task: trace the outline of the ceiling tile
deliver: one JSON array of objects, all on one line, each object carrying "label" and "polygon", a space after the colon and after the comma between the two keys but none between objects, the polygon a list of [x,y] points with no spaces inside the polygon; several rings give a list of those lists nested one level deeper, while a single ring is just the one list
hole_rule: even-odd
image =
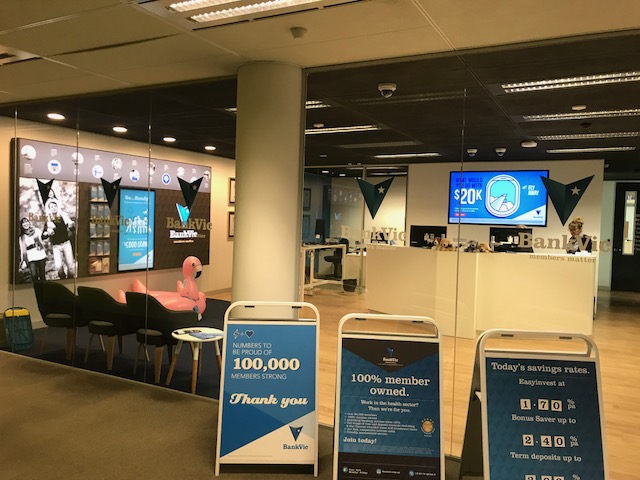
[{"label": "ceiling tile", "polygon": [[[200,59],[228,56],[228,53],[188,34],[183,34],[178,36],[151,40],[131,45],[116,47],[95,51],[64,55],[53,57],[55,60],[81,68],[89,71],[106,74],[113,71],[119,71],[171,64],[178,60],[185,62]],[[149,76],[146,84],[165,83],[167,79]]]},{"label": "ceiling tile", "polygon": [[29,0],[28,6],[24,0],[2,0],[0,3],[0,32],[32,24],[85,13],[128,3],[127,0],[92,0],[89,2],[81,2],[77,0]]},{"label": "ceiling tile", "polygon": [[616,0],[615,9],[611,3],[598,0],[522,0],[518,1],[506,0],[481,0],[457,2],[444,2],[440,0],[413,0],[422,6],[437,27],[456,49],[461,49],[532,41],[574,35],[580,35],[610,31],[640,28],[640,3],[636,0]]},{"label": "ceiling tile", "polygon": [[183,82],[187,81],[208,79],[214,77],[222,77],[235,75],[237,69],[242,62],[238,57],[231,55],[224,57],[204,57],[185,62],[169,63],[165,63],[158,65],[145,66],[121,71],[112,71],[108,74],[111,78],[123,81],[133,85],[148,85],[150,78],[155,78],[162,79],[163,83]]},{"label": "ceiling tile", "polygon": [[[282,52],[276,59],[280,59],[301,46],[308,47],[306,51],[313,56],[307,56],[304,65],[319,65],[329,56],[339,56],[343,48],[354,50],[348,57],[354,58],[355,49],[351,49],[350,45],[355,44],[363,60],[374,58],[376,50],[379,57],[389,56],[391,50],[397,51],[392,56],[404,55],[405,50],[414,53],[421,50],[428,44],[430,52],[446,49],[446,45],[439,41],[429,22],[411,2],[401,2],[389,0],[379,0],[352,4],[282,16],[263,20],[198,30],[195,34],[214,42],[240,54],[260,58],[264,58],[274,54],[276,49]],[[289,30],[293,27],[303,27],[308,30],[303,38],[294,39]],[[424,36],[417,46],[411,46],[403,41],[415,41],[419,36]],[[337,59],[327,63],[337,63],[344,60]],[[370,38],[376,44],[366,45]],[[320,54],[322,58],[315,58],[315,54]]]},{"label": "ceiling tile", "polygon": [[152,15],[138,9],[130,5],[92,11],[81,16],[73,16],[29,28],[14,31],[0,35],[0,44],[7,45],[14,48],[44,56],[51,56],[65,53],[86,51],[111,45],[118,45],[182,33],[183,31]]}]

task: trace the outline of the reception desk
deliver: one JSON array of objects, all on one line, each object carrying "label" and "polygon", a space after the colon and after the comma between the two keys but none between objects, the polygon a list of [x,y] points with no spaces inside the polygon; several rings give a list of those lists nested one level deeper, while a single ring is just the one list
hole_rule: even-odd
[{"label": "reception desk", "polygon": [[597,257],[560,254],[531,254],[447,252],[408,247],[376,246],[367,249],[366,285],[367,289],[367,307],[372,311],[405,315],[425,315],[435,319],[444,335],[474,338],[477,333],[489,329],[548,330],[592,334],[596,291]]}]

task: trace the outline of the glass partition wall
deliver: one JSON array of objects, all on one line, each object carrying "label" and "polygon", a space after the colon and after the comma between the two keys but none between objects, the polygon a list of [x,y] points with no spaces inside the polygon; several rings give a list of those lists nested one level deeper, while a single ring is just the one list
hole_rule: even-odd
[{"label": "glass partition wall", "polygon": [[[632,308],[617,310],[610,279],[597,275],[611,266],[608,219],[613,218],[615,182],[604,180],[604,160],[595,158],[546,161],[525,154],[520,144],[505,144],[485,122],[488,112],[498,107],[462,61],[436,59],[420,67],[410,67],[416,84],[438,76],[448,78],[449,89],[426,98],[398,91],[395,104],[381,104],[347,89],[340,105],[348,105],[348,100],[372,101],[370,108],[396,109],[396,115],[413,116],[415,132],[431,129],[434,143],[421,145],[422,153],[442,153],[436,157],[365,164],[360,157],[406,153],[405,139],[388,138],[373,145],[358,134],[337,134],[322,146],[307,138],[306,174],[302,196],[302,244],[348,241],[344,262],[325,260],[333,248],[305,266],[322,276],[355,281],[336,286],[339,292],[329,299],[328,316],[360,311],[423,315],[434,318],[442,328],[444,410],[442,417],[446,455],[460,456],[465,429],[476,342],[480,333],[492,328],[574,331],[591,335],[601,347],[608,449],[623,451],[630,389],[617,365],[632,365],[637,359],[620,328],[637,331]],[[107,371],[107,350],[115,350],[112,369],[122,368],[123,376],[155,383],[154,357],[140,353],[137,373],[133,374],[133,362],[139,353],[135,331],[124,335],[123,355],[104,333],[104,352],[96,333],[90,345],[89,319],[77,317],[79,297],[70,298],[70,324],[44,328],[32,278],[42,277],[76,294],[84,287],[100,288],[117,300],[137,281],[150,291],[174,291],[183,274],[178,264],[161,270],[147,258],[141,268],[123,269],[121,232],[135,221],[123,222],[121,190],[110,199],[102,182],[128,178],[126,188],[139,193],[140,221],[151,206],[166,211],[161,225],[139,227],[138,237],[125,240],[149,247],[152,230],[166,229],[168,218],[180,219],[176,206],[184,201],[178,188],[166,196],[159,195],[165,161],[211,167],[211,212],[196,217],[210,219],[212,235],[206,239],[213,253],[203,270],[203,290],[216,291],[230,287],[231,270],[234,164],[231,158],[211,160],[207,153],[184,153],[179,143],[159,145],[153,135],[172,136],[163,129],[162,115],[178,111],[176,104],[163,107],[157,92],[128,93],[123,111],[98,105],[100,97],[60,101],[55,112],[66,116],[59,121],[34,116],[34,104],[2,109],[0,140],[5,144],[5,189],[11,200],[0,208],[11,227],[1,244],[10,257],[5,273],[6,307],[24,307],[31,312],[35,336],[33,345],[5,343],[8,350],[71,365]],[[499,213],[492,218],[505,219],[504,210],[512,207],[496,195],[486,205],[486,194],[498,180],[523,187],[544,200],[545,217],[487,223],[480,218],[464,222],[458,214],[478,203]],[[566,184],[594,175],[592,181],[569,216],[561,217],[553,200],[542,191],[541,176]],[[600,238],[588,256],[566,253],[570,223],[576,216],[585,220],[584,231]],[[85,124],[99,110],[107,127],[127,126],[122,136],[86,129]],[[386,257],[394,267],[372,276],[372,253]],[[381,203],[368,202],[363,190],[380,186],[387,192]],[[633,211],[627,204],[626,240],[632,239]],[[613,455],[612,464],[619,473],[627,470],[621,455]],[[333,331],[320,343],[323,350],[335,348]],[[149,327],[147,304],[136,329]],[[162,359],[162,384],[166,381],[168,362],[165,348]],[[396,295],[383,306],[375,291]],[[316,289],[306,300],[322,302],[322,289]],[[335,371],[326,367],[326,386],[335,381]],[[183,178],[189,182],[204,173],[185,171]],[[328,390],[323,402],[331,406],[334,393]],[[212,116],[201,124],[205,128],[217,125]],[[322,422],[332,424],[332,406]],[[36,169],[34,160],[44,158],[43,170]],[[491,138],[491,150],[477,148]],[[174,374],[190,379],[190,369]],[[621,304],[635,304],[632,293]],[[71,176],[56,176],[69,167]],[[182,243],[170,243],[162,248],[177,248]],[[315,85],[312,77],[309,90],[311,100]],[[27,326],[13,321],[16,331]],[[410,69],[399,62],[398,72]],[[619,404],[609,401],[611,397],[623,399]],[[308,113],[309,129],[314,118]]]}]

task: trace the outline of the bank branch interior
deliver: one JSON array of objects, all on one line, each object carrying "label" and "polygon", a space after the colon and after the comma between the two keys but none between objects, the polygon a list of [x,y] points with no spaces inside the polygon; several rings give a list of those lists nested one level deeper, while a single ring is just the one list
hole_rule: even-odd
[{"label": "bank branch interior", "polygon": [[[242,74],[187,78],[130,88],[61,91],[58,95],[0,96],[1,217],[6,221],[0,245],[7,261],[0,274],[3,317],[0,344],[12,357],[36,362],[58,376],[60,366],[212,402],[209,452],[200,459],[209,475],[220,475],[245,463],[315,464],[315,470],[299,473],[299,478],[406,478],[427,473],[442,478],[525,478],[609,478],[619,480],[637,478],[640,420],[637,410],[640,315],[638,172],[638,34],[634,29],[611,32],[434,53],[409,50],[379,57],[329,60],[300,69],[305,101],[282,107],[280,76],[264,79],[266,118],[249,98]],[[288,391],[286,372],[314,377],[306,398],[287,396],[283,411],[315,398],[311,410],[289,422],[283,459],[261,462],[255,444],[229,434],[236,422],[259,421],[259,417],[235,418],[234,406],[252,402],[250,393],[222,394],[231,388],[265,390],[262,404]],[[544,422],[577,419],[579,427],[563,436],[564,430],[541,432],[524,386],[558,381],[579,399],[562,397]],[[241,109],[261,120],[300,117],[281,150],[302,152],[294,159],[276,160],[279,146],[266,145],[263,159],[252,139],[268,125],[244,123]],[[504,374],[513,368],[550,374],[544,381],[520,378],[519,409],[505,426],[496,420]],[[555,444],[537,461],[551,472],[498,476],[536,459],[526,442],[545,442],[545,432]],[[383,15],[391,2],[372,1],[326,9],[325,16]],[[404,408],[393,420],[402,425],[410,446],[394,445],[383,412]],[[581,451],[603,457],[596,476],[581,475]],[[584,342],[591,370],[580,387],[570,383],[579,372]],[[285,313],[264,316],[276,324],[250,323],[271,303]],[[518,447],[498,446],[502,428],[515,431]],[[507,84],[563,77],[563,87]],[[28,477],[39,466],[19,460],[10,468]],[[345,399],[360,396],[353,383],[372,387],[355,408]],[[6,366],[0,378],[12,386],[21,376]],[[280,348],[278,360],[257,358],[272,344]],[[297,22],[321,13],[311,10],[283,16]],[[0,30],[0,44],[8,43],[21,29]],[[378,415],[377,431],[362,426],[366,415]],[[387,342],[381,364],[372,357],[378,342]],[[308,433],[312,462],[300,451]],[[318,466],[318,444],[331,458]],[[364,470],[377,455],[381,472]],[[301,318],[306,328],[290,328],[286,321]],[[8,412],[10,396],[0,396],[0,406]],[[239,468],[245,478],[264,478]],[[267,18],[256,24],[285,21]]]}]

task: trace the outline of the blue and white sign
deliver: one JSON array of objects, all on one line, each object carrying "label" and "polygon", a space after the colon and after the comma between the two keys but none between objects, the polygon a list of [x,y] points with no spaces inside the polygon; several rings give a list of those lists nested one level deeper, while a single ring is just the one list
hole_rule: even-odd
[{"label": "blue and white sign", "polygon": [[489,477],[493,480],[511,480],[515,479],[532,480],[601,480],[606,478],[602,440],[601,409],[597,377],[597,363],[592,360],[555,359],[550,357],[507,356],[498,354],[486,357],[484,362],[486,423],[486,443],[488,450]]},{"label": "blue and white sign", "polygon": [[528,226],[546,226],[547,192],[542,179],[548,177],[548,170],[532,171],[515,171],[450,171],[449,212],[449,223],[461,223],[503,225],[511,225],[524,224]]},{"label": "blue and white sign", "polygon": [[317,415],[316,411],[317,351],[317,323],[300,321],[230,321],[225,324],[224,361],[218,439],[219,463],[306,464],[317,464]]},{"label": "blue and white sign", "polygon": [[[444,479],[442,442],[443,436],[442,407],[440,389],[441,352],[437,336],[346,333],[341,332],[339,347],[340,351],[337,387],[339,402],[337,406],[334,463],[334,478],[341,479],[363,478],[421,478]],[[372,315],[376,318],[385,317],[381,315]]]},{"label": "blue and white sign", "polygon": [[127,271],[154,268],[154,220],[155,192],[146,190],[121,189],[119,202],[121,222],[119,233],[118,266],[118,271]]}]

